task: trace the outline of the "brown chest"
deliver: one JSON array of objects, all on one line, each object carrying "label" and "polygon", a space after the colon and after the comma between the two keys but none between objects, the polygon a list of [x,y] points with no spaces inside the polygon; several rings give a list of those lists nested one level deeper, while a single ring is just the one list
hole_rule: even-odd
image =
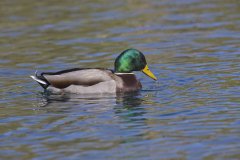
[{"label": "brown chest", "polygon": [[140,82],[140,80],[139,82],[134,74],[118,74],[117,76],[119,77],[120,81],[117,86],[117,91],[120,92],[127,92],[136,91],[142,88],[142,86]]}]

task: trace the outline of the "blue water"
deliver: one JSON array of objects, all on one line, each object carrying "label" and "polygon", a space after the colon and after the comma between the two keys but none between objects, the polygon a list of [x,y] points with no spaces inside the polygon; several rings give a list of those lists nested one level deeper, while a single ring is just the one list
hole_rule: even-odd
[{"label": "blue water", "polygon": [[[34,2],[27,0],[0,1],[0,68],[0,98],[0,159],[131,159],[141,160],[150,159],[230,159],[235,160],[240,159],[240,45],[240,7],[239,2],[234,0],[224,1],[197,0],[169,1],[150,1],[146,2],[132,1],[81,2],[75,0],[63,2]],[[94,96],[72,95],[49,95],[43,92],[42,88],[28,77],[36,71],[55,71],[75,67],[96,67],[113,68],[114,59],[124,50],[131,47],[141,50],[146,56],[150,68],[158,78],[157,83],[141,73],[135,73],[144,86],[141,91],[127,94]]]}]

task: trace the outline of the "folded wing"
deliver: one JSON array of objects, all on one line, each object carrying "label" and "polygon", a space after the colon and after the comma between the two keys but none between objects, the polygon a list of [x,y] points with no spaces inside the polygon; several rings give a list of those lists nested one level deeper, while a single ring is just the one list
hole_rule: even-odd
[{"label": "folded wing", "polygon": [[67,87],[71,85],[90,86],[97,84],[101,82],[112,80],[111,76],[110,76],[112,72],[110,70],[96,69],[84,69],[74,68],[76,69],[65,70],[58,72],[44,72],[39,75],[31,76],[34,80],[38,82],[43,88],[47,88],[49,85],[57,88],[62,89]]}]

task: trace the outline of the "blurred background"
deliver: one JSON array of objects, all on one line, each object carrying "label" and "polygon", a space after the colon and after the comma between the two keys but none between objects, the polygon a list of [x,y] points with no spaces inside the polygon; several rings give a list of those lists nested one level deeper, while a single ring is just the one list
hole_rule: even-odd
[{"label": "blurred background", "polygon": [[[59,1],[1,0],[0,5],[0,138],[0,159],[149,159],[240,159],[240,108],[240,0],[175,0],[165,1],[161,0],[139,1],[131,0],[109,1],[81,1],[75,0]],[[151,70],[155,73],[159,80],[154,82],[141,73],[136,73],[143,85],[143,90],[137,93],[126,94],[117,96],[109,95],[102,97],[88,98],[75,95],[68,96],[44,95],[41,87],[28,77],[36,71],[55,71],[75,67],[96,67],[113,68],[113,63],[118,54],[128,48],[135,48],[140,50],[145,54]]]}]

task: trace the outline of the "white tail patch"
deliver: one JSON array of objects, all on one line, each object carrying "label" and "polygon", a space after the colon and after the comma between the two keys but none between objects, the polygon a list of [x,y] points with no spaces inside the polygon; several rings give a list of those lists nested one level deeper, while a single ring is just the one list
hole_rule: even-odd
[{"label": "white tail patch", "polygon": [[47,83],[42,80],[39,79],[35,76],[30,76],[32,79],[42,84],[47,85]]}]

